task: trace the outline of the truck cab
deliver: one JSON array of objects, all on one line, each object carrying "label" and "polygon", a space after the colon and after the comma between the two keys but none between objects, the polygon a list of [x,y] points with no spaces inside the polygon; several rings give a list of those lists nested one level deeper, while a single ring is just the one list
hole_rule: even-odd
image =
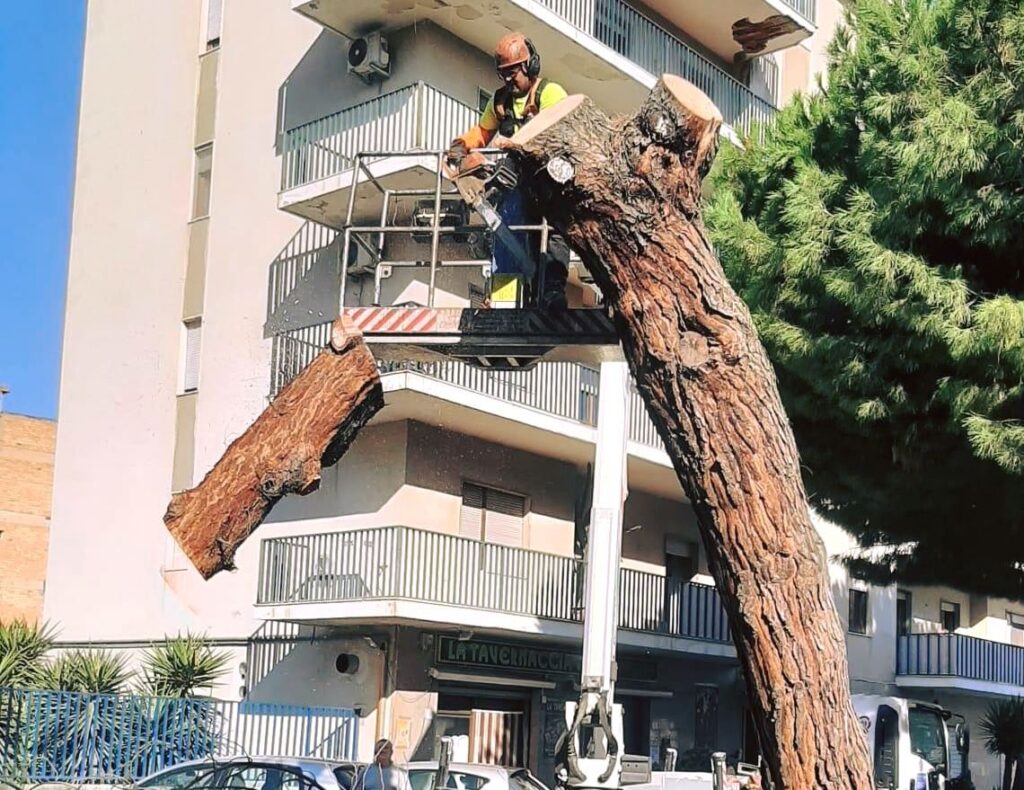
[{"label": "truck cab", "polygon": [[953,790],[972,787],[968,765],[969,735],[964,718],[939,706],[898,697],[853,695],[854,707],[868,743],[875,787],[890,790]]}]

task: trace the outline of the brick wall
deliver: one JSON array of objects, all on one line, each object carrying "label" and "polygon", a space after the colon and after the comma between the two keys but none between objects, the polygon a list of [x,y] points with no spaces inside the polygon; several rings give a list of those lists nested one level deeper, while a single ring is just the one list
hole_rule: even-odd
[{"label": "brick wall", "polygon": [[9,414],[0,414],[0,620],[5,621],[21,617],[33,622],[41,616],[50,520],[56,421]]}]

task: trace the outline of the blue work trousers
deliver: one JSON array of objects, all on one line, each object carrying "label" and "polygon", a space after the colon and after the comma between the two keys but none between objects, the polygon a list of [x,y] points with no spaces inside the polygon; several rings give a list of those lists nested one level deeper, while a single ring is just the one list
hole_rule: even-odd
[{"label": "blue work trousers", "polygon": [[[537,224],[529,210],[528,199],[519,188],[503,194],[497,210],[506,226]],[[495,235],[493,243],[492,260],[492,274],[525,274],[514,252]],[[531,232],[522,231],[514,234],[525,252],[536,263],[539,256],[540,233],[535,231]]]}]

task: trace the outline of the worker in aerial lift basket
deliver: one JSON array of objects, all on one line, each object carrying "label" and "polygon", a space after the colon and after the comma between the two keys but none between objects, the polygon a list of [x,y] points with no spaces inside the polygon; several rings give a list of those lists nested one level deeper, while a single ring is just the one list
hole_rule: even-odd
[{"label": "worker in aerial lift basket", "polygon": [[[502,36],[495,49],[496,68],[503,84],[488,102],[478,123],[453,142],[448,152],[448,163],[457,170],[472,149],[486,147],[497,134],[509,138],[542,110],[564,99],[567,95],[562,86],[540,77],[541,63],[539,53],[531,41],[518,31]],[[529,284],[536,295],[534,300],[541,309],[557,311],[566,309],[565,287],[568,273],[569,249],[563,237],[552,232],[548,238],[548,254],[540,261],[540,232],[518,234],[527,241],[527,252],[539,263],[536,282]],[[503,194],[498,210],[505,225],[532,225],[541,223],[542,217],[520,188],[513,187]],[[522,273],[516,255],[495,237],[492,261],[491,300],[502,290],[517,282]],[[507,159],[499,169],[499,183],[515,183],[516,178]],[[543,283],[543,293],[537,293],[539,283]]]}]

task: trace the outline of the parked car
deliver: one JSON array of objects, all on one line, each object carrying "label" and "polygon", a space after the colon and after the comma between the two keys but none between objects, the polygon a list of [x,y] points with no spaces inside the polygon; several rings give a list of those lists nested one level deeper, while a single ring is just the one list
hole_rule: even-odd
[{"label": "parked car", "polygon": [[234,756],[222,758],[211,758],[185,762],[153,774],[139,782],[139,787],[157,790],[210,790],[214,788],[236,790],[351,790],[360,766],[356,763],[331,761],[312,758]]},{"label": "parked car", "polygon": [[[547,786],[525,769],[473,763],[450,763],[448,777],[444,790],[548,790]],[[408,772],[412,790],[437,790],[435,786],[438,765],[436,761],[411,762],[404,767]]]},{"label": "parked car", "polygon": [[[358,790],[358,774],[363,765],[350,762],[338,762],[311,758],[235,756],[184,762],[154,774],[137,783],[148,790]],[[550,790],[526,769],[469,763],[451,763],[444,790]],[[407,771],[412,790],[436,790],[437,762],[415,762],[400,766]]]}]

